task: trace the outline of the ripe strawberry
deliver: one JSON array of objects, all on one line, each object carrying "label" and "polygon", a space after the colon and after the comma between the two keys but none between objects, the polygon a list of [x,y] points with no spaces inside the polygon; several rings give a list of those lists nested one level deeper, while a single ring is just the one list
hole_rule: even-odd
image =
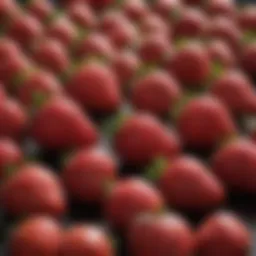
[{"label": "ripe strawberry", "polygon": [[9,137],[14,139],[18,139],[24,134],[26,127],[27,129],[28,118],[26,113],[22,106],[16,101],[10,98],[3,101],[0,101],[0,137]]},{"label": "ripe strawberry", "polygon": [[0,102],[4,101],[7,97],[4,87],[2,83],[0,83]]},{"label": "ripe strawberry", "polygon": [[129,229],[128,234],[128,249],[131,255],[136,256],[154,256],[158,255],[165,256],[173,255],[178,256],[189,256],[193,254],[194,241],[193,234],[191,228],[185,219],[178,215],[170,213],[159,215],[154,215],[150,214],[146,215],[143,215],[136,219]]},{"label": "ripe strawberry", "polygon": [[73,2],[67,9],[67,13],[69,17],[75,24],[79,26],[83,29],[91,29],[96,27],[97,23],[97,18],[90,6],[83,2]]},{"label": "ripe strawberry", "polygon": [[15,227],[10,236],[9,249],[9,255],[12,256],[54,256],[58,254],[61,242],[61,228],[59,224],[53,219],[49,217],[41,216],[36,216],[25,220]]},{"label": "ripe strawberry", "polygon": [[121,103],[121,95],[118,84],[117,79],[113,71],[104,64],[97,61],[93,61],[88,63],[82,64],[71,76],[66,85],[66,88],[68,92],[74,99],[80,103],[87,109],[92,112],[105,113],[112,112],[117,110]]},{"label": "ripe strawberry", "polygon": [[0,21],[3,25],[4,24],[17,15],[21,13],[19,12],[21,11],[18,4],[13,0],[1,0],[0,5]]},{"label": "ripe strawberry", "polygon": [[28,49],[35,41],[40,39],[43,35],[43,27],[40,21],[39,21],[34,17],[33,16],[28,14],[24,15],[19,15],[12,19],[10,23],[8,24],[7,31],[6,31],[8,36],[20,44],[23,48]]},{"label": "ripe strawberry", "polygon": [[233,214],[228,212],[219,212],[211,216],[201,224],[196,236],[197,242],[197,256],[214,256],[218,255],[233,256],[247,256],[249,253],[251,244],[251,240],[249,232],[246,227],[240,219]]},{"label": "ripe strawberry", "polygon": [[86,224],[87,225],[77,225],[73,226],[66,230],[63,236],[60,248],[59,256],[79,256],[88,255],[94,256],[92,255],[103,256],[114,256],[115,254],[114,249],[111,243],[111,240],[105,231],[100,227],[95,226]]},{"label": "ripe strawberry", "polygon": [[181,83],[185,86],[192,87],[197,87],[204,84],[209,77],[211,70],[211,61],[206,48],[198,43],[191,42],[183,46],[178,50],[174,54],[167,65],[167,69],[176,76]]},{"label": "ripe strawberry", "polygon": [[235,2],[232,0],[209,0],[205,5],[205,9],[208,14],[212,16],[223,16],[234,17],[236,10]]},{"label": "ripe strawberry", "polygon": [[181,90],[179,85],[177,81],[171,76],[165,72],[156,70],[156,71],[151,73],[139,79],[134,83],[131,94],[131,100],[133,104],[136,108],[140,110],[147,111],[153,114],[162,116],[168,114],[170,110],[172,110],[174,106],[181,97]]},{"label": "ripe strawberry", "polygon": [[228,138],[236,133],[236,128],[230,115],[227,109],[220,100],[212,96],[206,95],[197,97],[189,101],[181,110],[177,118],[177,128],[182,140],[189,148],[202,149],[206,150],[211,149]]},{"label": "ripe strawberry", "polygon": [[229,19],[226,17],[216,17],[216,18],[209,20],[211,21],[209,25],[207,30],[207,34],[210,39],[218,39],[222,40],[228,44],[234,52],[235,53],[239,50],[240,50],[241,46],[242,34],[238,27],[234,22],[233,20]]},{"label": "ripe strawberry", "polygon": [[139,113],[126,118],[120,123],[118,128],[114,136],[114,145],[115,149],[118,154],[126,163],[138,165],[142,165],[150,163],[153,160],[158,157],[164,156],[172,158],[176,156],[180,153],[181,147],[180,142],[176,135],[173,131],[168,129],[152,116],[147,114]]},{"label": "ripe strawberry", "polygon": [[157,183],[165,199],[171,207],[193,212],[206,212],[213,209],[224,201],[225,195],[224,188],[217,178],[208,169],[201,161],[191,156],[185,155],[174,160],[166,164],[161,170],[157,170],[161,174],[157,179]]},{"label": "ripe strawberry", "polygon": [[124,50],[115,55],[112,61],[112,67],[115,72],[115,73],[119,80],[119,84],[120,84],[122,88],[128,84],[134,77],[136,73],[141,65],[141,62],[137,55],[131,51],[127,50]]},{"label": "ripe strawberry", "polygon": [[171,53],[172,52],[172,48],[169,42],[168,38],[161,34],[150,34],[152,35],[145,36],[143,40],[141,42],[138,49],[139,57],[140,55],[141,60],[147,63],[160,63],[164,61]]},{"label": "ripe strawberry", "polygon": [[256,27],[256,17],[255,12],[256,14],[256,9],[255,5],[251,4],[252,5],[245,5],[243,9],[237,14],[238,23],[240,28],[245,32],[250,31],[255,31]]},{"label": "ripe strawberry", "polygon": [[17,87],[16,96],[19,100],[21,102],[26,106],[31,108],[37,105],[38,101],[41,100],[45,100],[57,95],[61,95],[63,94],[63,90],[61,85],[57,79],[50,73],[46,71],[42,70],[38,70],[38,71],[33,72],[26,77]]},{"label": "ripe strawberry", "polygon": [[20,148],[13,140],[6,138],[1,138],[0,141],[0,180],[2,180],[4,176],[5,172],[9,170],[9,168],[13,168],[19,166],[22,162],[24,157],[22,152]]},{"label": "ripe strawberry", "polygon": [[10,175],[1,188],[1,202],[3,207],[7,213],[15,217],[38,214],[45,214],[58,217],[63,215],[66,210],[66,199],[58,177],[46,167],[35,163],[31,163],[20,167],[16,170],[14,174]]},{"label": "ripe strawberry", "polygon": [[114,0],[96,0],[98,1],[92,0],[87,0],[87,1],[93,8],[97,10],[100,9],[104,9],[111,6],[111,4],[115,3],[114,2]]},{"label": "ripe strawberry", "polygon": [[110,60],[113,58],[114,54],[114,50],[113,46],[108,37],[103,34],[98,32],[94,32],[80,40],[79,41],[74,50],[74,54],[76,58],[82,59],[90,57],[98,57]]},{"label": "ripe strawberry", "polygon": [[208,52],[210,56],[212,63],[217,63],[221,65],[225,68],[229,68],[235,66],[236,62],[236,58],[232,50],[224,41],[216,39],[217,40],[212,40],[208,45]]},{"label": "ripe strawberry", "polygon": [[31,14],[36,17],[39,21],[44,22],[46,22],[54,13],[54,7],[50,1],[46,0],[30,0],[26,6],[26,10]]},{"label": "ripe strawberry", "polygon": [[239,190],[246,192],[255,193],[256,191],[256,171],[255,167],[256,159],[256,148],[255,144],[251,141],[247,139],[243,138],[239,138],[225,145],[221,148],[213,155],[212,162],[212,167],[215,174],[226,184],[231,188]]},{"label": "ripe strawberry", "polygon": [[90,146],[95,143],[98,139],[98,134],[96,129],[93,124],[90,120],[83,112],[81,108],[71,100],[64,98],[58,97],[52,99],[44,104],[39,110],[35,116],[32,124],[31,131],[32,135],[39,144],[44,147],[50,149],[68,149],[79,146]]},{"label": "ripe strawberry", "polygon": [[161,196],[158,191],[153,188],[150,184],[143,180],[136,178],[130,178],[128,179],[122,180],[115,184],[108,196],[106,200],[106,204],[105,208],[106,218],[109,223],[116,228],[123,230],[128,228],[129,226],[138,215],[144,213],[156,213],[162,210],[163,205],[163,201]]},{"label": "ripe strawberry", "polygon": [[251,76],[253,77],[251,78],[256,78],[256,43],[252,43],[250,44],[244,48],[241,54],[241,63],[242,67],[247,74]]},{"label": "ripe strawberry", "polygon": [[21,50],[17,44],[13,40],[6,37],[4,37],[0,39],[0,61],[3,62],[4,62],[13,56],[18,55],[21,51]]},{"label": "ripe strawberry", "polygon": [[99,203],[103,201],[106,186],[111,182],[115,180],[117,172],[117,165],[113,158],[109,155],[96,149],[82,149],[76,153],[69,159],[65,165],[63,173],[63,179],[67,190],[70,195],[76,200],[84,202]]},{"label": "ripe strawberry", "polygon": [[50,39],[48,38],[47,40],[43,41],[35,46],[32,53],[33,57],[34,60],[42,67],[51,71],[55,74],[59,75],[67,71],[68,68],[70,64],[69,57],[67,51],[63,45],[58,41],[54,39]]},{"label": "ripe strawberry", "polygon": [[174,26],[174,34],[175,38],[181,38],[185,37],[191,38],[195,38],[204,36],[207,27],[208,21],[207,17],[201,10],[193,8],[189,8],[185,9],[177,20]]},{"label": "ripe strawberry", "polygon": [[72,43],[76,40],[78,36],[78,32],[76,27],[72,21],[68,18],[68,16],[63,15],[57,17],[51,22],[46,30],[46,35],[59,41],[65,46],[63,47],[70,47]]},{"label": "ripe strawberry", "polygon": [[217,97],[223,102],[224,102],[231,112],[232,112],[236,115],[252,114],[256,113],[256,93],[252,84],[247,77],[240,72],[235,70],[235,71],[232,70],[226,73],[225,73],[219,78],[211,84],[210,92]]},{"label": "ripe strawberry", "polygon": [[141,21],[149,12],[149,10],[148,6],[144,0],[124,0],[121,7],[126,16],[132,21],[137,22]]}]

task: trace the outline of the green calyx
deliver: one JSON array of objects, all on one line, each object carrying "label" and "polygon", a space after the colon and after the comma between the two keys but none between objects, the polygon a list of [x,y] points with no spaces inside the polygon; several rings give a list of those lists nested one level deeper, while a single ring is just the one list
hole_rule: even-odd
[{"label": "green calyx", "polygon": [[146,167],[145,172],[145,178],[151,181],[156,182],[162,176],[165,171],[168,164],[168,160],[164,157],[158,157],[152,161],[152,163],[148,164],[150,165]]},{"label": "green calyx", "polygon": [[243,36],[242,41],[244,44],[249,44],[256,41],[256,30],[249,30],[245,32]]}]

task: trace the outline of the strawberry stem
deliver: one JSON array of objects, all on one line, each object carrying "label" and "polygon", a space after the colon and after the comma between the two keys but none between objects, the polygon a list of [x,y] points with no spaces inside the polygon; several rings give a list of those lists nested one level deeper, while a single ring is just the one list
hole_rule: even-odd
[{"label": "strawberry stem", "polygon": [[156,157],[158,158],[154,159],[152,163],[147,167],[146,166],[145,173],[145,178],[146,178],[151,181],[155,182],[156,181],[161,177],[165,170],[167,165],[168,161],[166,158],[162,157]]}]

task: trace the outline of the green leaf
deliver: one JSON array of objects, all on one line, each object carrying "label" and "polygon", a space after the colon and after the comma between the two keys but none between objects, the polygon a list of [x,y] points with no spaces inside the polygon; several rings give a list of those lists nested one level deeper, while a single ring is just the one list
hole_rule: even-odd
[{"label": "green leaf", "polygon": [[223,65],[219,62],[218,61],[214,61],[212,64],[210,78],[211,82],[212,81],[219,77],[223,74],[225,70]]},{"label": "green leaf", "polygon": [[161,176],[165,170],[166,166],[167,168],[168,160],[166,158],[162,157],[156,157],[158,158],[154,159],[152,163],[147,167],[146,166],[145,173],[145,177],[149,180],[153,181],[153,182],[158,180]]},{"label": "green leaf", "polygon": [[256,41],[256,31],[252,30],[249,30],[245,32],[242,39],[242,42],[248,44],[246,43],[250,43]]}]

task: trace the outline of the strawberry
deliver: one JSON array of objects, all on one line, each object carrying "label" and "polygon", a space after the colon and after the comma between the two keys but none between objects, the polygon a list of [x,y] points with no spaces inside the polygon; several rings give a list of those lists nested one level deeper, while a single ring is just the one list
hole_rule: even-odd
[{"label": "strawberry", "polygon": [[205,9],[208,14],[212,16],[219,16],[234,17],[236,11],[235,6],[235,2],[232,0],[209,0],[205,5]]},{"label": "strawberry", "polygon": [[7,60],[12,56],[14,56],[20,54],[21,50],[19,47],[19,45],[11,39],[10,39],[6,37],[0,39],[0,58],[1,62],[5,62]]},{"label": "strawberry", "polygon": [[69,255],[76,256],[90,255],[105,256],[114,256],[115,254],[114,249],[111,243],[111,240],[103,228],[87,224],[82,225],[80,224],[76,224],[78,225],[72,226],[65,231],[61,242],[59,256],[71,256]]},{"label": "strawberry", "polygon": [[124,0],[121,7],[124,13],[131,21],[138,22],[142,19],[149,13],[149,9],[147,4],[146,4],[144,0]]},{"label": "strawberry", "polygon": [[26,6],[26,10],[31,14],[36,17],[39,21],[44,22],[45,22],[50,19],[50,18],[54,13],[54,7],[51,2],[50,2],[47,0],[29,0],[28,4]]},{"label": "strawberry", "polygon": [[22,46],[23,48],[28,49],[35,41],[40,39],[43,35],[43,27],[40,21],[39,21],[34,17],[33,16],[28,14],[24,15],[19,15],[12,19],[7,28],[7,35],[11,38],[12,38]]},{"label": "strawberry", "polygon": [[148,164],[157,157],[165,156],[172,158],[176,156],[180,153],[181,147],[180,142],[175,132],[168,129],[155,118],[149,114],[138,113],[131,116],[123,119],[114,135],[114,142],[113,140],[114,147],[119,156],[127,163],[131,164],[140,165]]},{"label": "strawberry", "polygon": [[239,11],[237,15],[238,22],[239,26],[244,32],[251,31],[255,31],[256,27],[256,17],[255,12],[256,14],[256,9],[255,5],[251,4],[252,5],[247,4],[249,5],[245,5],[244,8]]},{"label": "strawberry", "polygon": [[65,185],[67,190],[71,196],[75,199],[79,201],[85,202],[96,203],[102,202],[104,195],[106,186],[111,182],[115,180],[117,172],[117,165],[113,158],[109,155],[96,149],[82,149],[77,152],[66,162],[65,167],[62,174]]},{"label": "strawberry", "polygon": [[82,64],[71,76],[66,85],[66,88],[68,92],[74,99],[80,103],[87,109],[92,112],[105,113],[112,112],[117,110],[121,103],[121,95],[117,79],[112,69],[109,68],[104,64],[98,61],[93,61],[88,63]]},{"label": "strawberry", "polygon": [[85,3],[81,2],[73,2],[67,9],[67,13],[71,20],[72,21],[83,29],[91,29],[96,27],[97,23],[97,18],[90,6]]},{"label": "strawberry", "polygon": [[212,157],[212,168],[215,174],[228,186],[232,189],[252,193],[256,193],[256,171],[255,167],[256,155],[256,148],[255,144],[251,141],[247,139],[243,138],[239,138],[228,143],[218,150]]},{"label": "strawberry", "polygon": [[18,4],[13,0],[1,0],[0,5],[0,22],[3,24],[11,19],[17,15],[20,14],[20,10],[21,11]]},{"label": "strawberry", "polygon": [[0,102],[0,137],[9,137],[15,139],[19,139],[24,133],[27,127],[28,121],[28,117],[25,111],[21,105],[16,101],[10,98]]},{"label": "strawberry", "polygon": [[36,114],[33,120],[31,130],[32,135],[39,144],[44,147],[50,149],[68,149],[79,146],[90,146],[98,141],[98,134],[96,129],[93,124],[87,116],[83,113],[81,108],[71,100],[66,98],[60,97],[55,97],[43,104]]},{"label": "strawberry", "polygon": [[9,254],[7,255],[14,256],[55,256],[58,254],[61,242],[61,237],[62,237],[60,225],[53,219],[49,217],[43,216],[35,216],[37,217],[32,217],[23,221],[17,226],[14,229],[11,233],[10,237],[10,241],[8,245],[9,249]]},{"label": "strawberry", "polygon": [[217,97],[223,102],[224,102],[231,112],[232,111],[236,115],[241,115],[250,114],[256,113],[256,93],[252,84],[247,77],[242,74],[241,72],[234,70],[228,72],[223,74],[222,76],[212,83],[210,90],[211,94],[215,95]]},{"label": "strawberry", "polygon": [[253,78],[256,78],[256,43],[250,43],[249,45],[244,48],[241,54],[241,65],[245,72]]},{"label": "strawberry", "polygon": [[115,55],[112,61],[112,67],[115,72],[115,73],[119,80],[119,84],[120,84],[122,88],[128,84],[134,77],[139,69],[140,65],[141,67],[141,62],[137,55],[131,51],[127,50],[124,50]]},{"label": "strawberry", "polygon": [[53,38],[61,42],[64,46],[65,47],[70,47],[72,43],[76,40],[78,36],[78,32],[76,27],[72,21],[65,15],[61,15],[63,16],[57,16],[49,25],[46,30],[46,35],[51,38]]},{"label": "strawberry", "polygon": [[191,228],[187,221],[180,216],[172,213],[164,213],[166,214],[156,215],[149,214],[140,216],[134,221],[129,229],[128,234],[128,248],[130,255],[137,256],[154,256],[158,255],[165,256],[173,255],[178,256],[189,256],[193,254],[193,250],[194,242],[193,233]]},{"label": "strawberry", "polygon": [[178,83],[174,78],[164,71],[157,70],[139,79],[134,83],[131,94],[131,99],[133,104],[136,108],[140,110],[147,111],[153,114],[162,116],[168,114],[169,112],[180,98],[181,96],[181,91],[180,87]]},{"label": "strawberry", "polygon": [[232,213],[226,212],[218,212],[207,218],[201,225],[198,230],[196,235],[197,243],[197,256],[214,256],[218,255],[233,256],[245,256],[249,255],[250,248],[251,244],[250,234],[246,227],[241,220]]},{"label": "strawberry", "polygon": [[198,38],[203,37],[206,31],[208,21],[207,17],[201,10],[193,8],[188,8],[184,10],[177,20],[174,26],[174,34],[175,38],[181,38],[185,37],[192,38]]},{"label": "strawberry", "polygon": [[113,46],[108,37],[103,34],[98,32],[93,32],[95,33],[90,34],[79,41],[74,50],[74,54],[76,58],[82,59],[90,57],[95,57],[103,58],[109,60],[111,60],[115,54]]},{"label": "strawberry", "polygon": [[144,213],[156,213],[162,210],[163,205],[163,201],[161,196],[159,192],[147,182],[138,178],[128,178],[120,181],[114,185],[106,199],[105,205],[106,220],[113,226],[118,229],[123,230],[127,229],[129,226],[138,215]]},{"label": "strawberry", "polygon": [[[206,212],[220,205],[224,201],[225,195],[224,188],[220,182],[200,160],[188,155],[184,155],[170,162],[166,162],[165,166],[162,166],[160,170],[154,170],[159,172],[159,177],[156,177],[156,181],[166,201],[172,207],[191,212]],[[151,175],[155,175],[153,172]]]},{"label": "strawberry", "polygon": [[114,2],[114,0],[96,0],[98,1],[92,0],[87,0],[87,1],[93,8],[97,10],[102,9],[104,9],[111,6],[111,4],[115,3]]},{"label": "strawberry", "polygon": [[37,104],[39,99],[48,99],[54,96],[63,94],[63,90],[61,85],[57,79],[49,72],[43,70],[39,70],[34,72],[33,72],[26,77],[17,87],[16,96],[19,100],[21,102],[26,106],[31,108]]},{"label": "strawberry", "polygon": [[217,63],[221,65],[226,68],[229,68],[235,66],[236,62],[236,58],[231,48],[225,42],[221,40],[216,39],[211,41],[210,41],[207,48],[208,48],[208,52],[210,56],[212,63]]},{"label": "strawberry", "polygon": [[7,98],[6,91],[5,93],[5,88],[1,82],[0,84],[0,102],[1,102]]},{"label": "strawberry", "polygon": [[57,176],[48,168],[42,165],[34,163],[30,163],[20,167],[11,175],[7,178],[1,189],[1,202],[3,207],[7,213],[15,217],[38,214],[45,214],[58,217],[63,215],[66,210],[66,201],[63,189],[62,190],[61,184]]},{"label": "strawberry", "polygon": [[172,48],[169,42],[168,37],[167,39],[164,35],[157,33],[159,34],[152,34],[144,37],[144,38],[141,42],[138,49],[138,53],[142,61],[148,63],[159,63],[163,62],[166,58],[166,57],[170,55],[172,51]]},{"label": "strawberry", "polygon": [[48,39],[43,41],[35,46],[33,49],[33,59],[42,67],[51,71],[55,74],[59,75],[67,71],[70,64],[69,56],[68,55],[67,51],[63,45],[58,41],[57,40],[48,38]]},{"label": "strawberry", "polygon": [[24,158],[23,154],[20,148],[13,140],[6,138],[1,138],[0,141],[0,180],[2,180],[6,171],[12,168],[19,166],[22,162]]},{"label": "strawberry", "polygon": [[208,54],[207,49],[202,45],[198,43],[193,42],[189,42],[183,46],[175,52],[173,57],[172,57],[167,65],[167,69],[176,76],[179,81],[185,86],[192,87],[197,87],[201,85],[204,85],[208,78],[210,74],[211,68],[211,61]]},{"label": "strawberry", "polygon": [[203,95],[190,100],[187,104],[181,108],[177,118],[177,128],[183,142],[190,148],[205,150],[211,149],[217,145],[235,134],[237,131],[234,123],[229,112],[223,103],[215,97],[207,95]]}]

